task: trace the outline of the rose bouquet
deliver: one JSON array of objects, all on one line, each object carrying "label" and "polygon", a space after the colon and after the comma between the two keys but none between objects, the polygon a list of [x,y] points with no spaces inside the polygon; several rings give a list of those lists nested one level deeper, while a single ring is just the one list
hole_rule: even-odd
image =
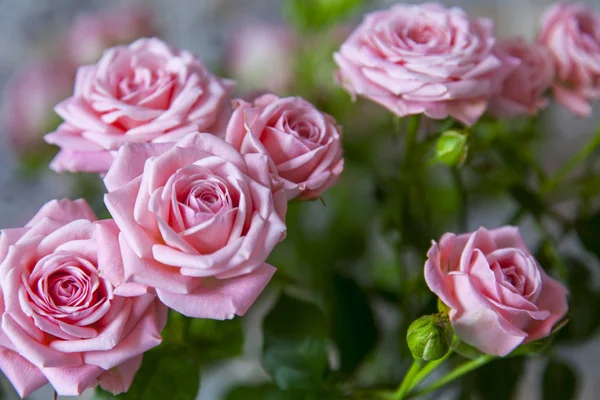
[{"label": "rose bouquet", "polygon": [[[49,383],[57,395],[80,395],[89,388],[97,398],[170,399],[221,398],[199,388],[201,373],[237,357],[248,361],[249,383],[226,389],[225,399],[408,399],[443,390],[467,398],[512,398],[528,359],[535,356],[544,366],[543,398],[573,398],[578,390],[576,377],[560,346],[591,339],[600,324],[600,292],[591,279],[599,257],[598,172],[594,157],[600,144],[600,130],[553,173],[539,152],[551,113],[563,107],[581,117],[590,117],[600,94],[600,14],[578,4],[557,3],[542,15],[536,39],[496,37],[492,20],[472,17],[464,10],[432,3],[395,6],[367,13],[353,29],[344,20],[362,7],[362,1],[289,1],[286,10],[295,28],[245,28],[226,53],[227,70],[244,78],[244,88],[258,89],[251,79],[280,93],[236,93],[235,81],[213,74],[196,55],[153,37],[107,48],[98,59],[85,53],[97,40],[78,49],[84,65],[77,67],[72,95],[54,106],[62,122],[43,138],[60,149],[48,166],[59,174],[82,173],[83,179],[102,179],[103,189],[78,190],[87,200],[51,200],[22,228],[4,229],[0,235],[0,369],[22,398]],[[102,31],[113,19],[79,26]],[[124,23],[137,33],[144,19]],[[279,63],[260,68],[260,59]],[[105,31],[109,46],[118,40]]]}]

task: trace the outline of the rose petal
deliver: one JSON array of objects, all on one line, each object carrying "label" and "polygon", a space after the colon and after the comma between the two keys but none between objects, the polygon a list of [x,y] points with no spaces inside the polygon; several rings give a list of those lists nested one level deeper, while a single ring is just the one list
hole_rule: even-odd
[{"label": "rose petal", "polygon": [[173,309],[187,316],[197,318],[207,318],[223,320],[232,318],[236,315],[244,315],[265,287],[277,269],[265,263],[263,266],[249,274],[223,280],[213,279],[208,279],[200,281],[198,286],[191,293],[184,295],[177,294],[157,289],[157,294],[163,303]]}]

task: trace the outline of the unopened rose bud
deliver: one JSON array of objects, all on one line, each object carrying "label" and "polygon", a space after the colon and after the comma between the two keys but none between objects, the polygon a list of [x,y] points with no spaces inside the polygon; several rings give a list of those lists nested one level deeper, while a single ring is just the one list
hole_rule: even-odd
[{"label": "unopened rose bud", "polygon": [[463,164],[466,158],[468,146],[467,145],[467,136],[455,130],[450,130],[443,133],[437,141],[435,160],[450,166],[458,166]]},{"label": "unopened rose bud", "polygon": [[409,327],[407,333],[407,340],[408,346],[414,358],[429,361],[440,359],[449,351],[452,343],[453,335],[452,328],[447,316],[442,314],[435,314],[421,317],[412,323]]}]

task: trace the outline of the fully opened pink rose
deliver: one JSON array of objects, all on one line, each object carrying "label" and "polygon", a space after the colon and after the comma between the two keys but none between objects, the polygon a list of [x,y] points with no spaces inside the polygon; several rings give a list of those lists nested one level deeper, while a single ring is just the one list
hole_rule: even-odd
[{"label": "fully opened pink rose", "polygon": [[498,42],[496,51],[502,60],[509,59],[517,59],[520,63],[508,76],[504,81],[500,92],[493,97],[490,103],[489,112],[498,117],[507,118],[524,115],[534,115],[541,109],[549,105],[545,95],[552,85],[554,78],[554,62],[548,49],[538,44],[527,43],[524,38],[518,37]]},{"label": "fully opened pink rose", "polygon": [[58,145],[61,150],[50,166],[55,171],[77,171],[106,173],[111,164],[115,153],[124,143],[163,142],[174,142],[190,131],[199,130],[210,132],[219,131],[219,126],[225,123],[231,112],[228,97],[233,83],[210,74],[200,61],[187,51],[174,49],[156,38],[148,39],[138,39],[129,46],[120,46],[107,50],[97,64],[80,67],[77,72],[74,95],[56,106],[55,110],[65,121],[56,131],[45,136],[47,143]]},{"label": "fully opened pink rose", "polygon": [[459,235],[448,233],[441,237],[439,244],[434,242],[428,253],[428,259],[425,265],[425,278],[429,287],[450,309],[449,316],[455,332],[461,340],[485,353],[500,356],[505,356],[520,345],[549,336],[554,325],[563,318],[568,310],[567,289],[561,284],[547,275],[532,255],[523,241],[517,228],[507,226],[492,230],[481,228],[476,232]]},{"label": "fully opened pink rose", "polygon": [[255,99],[252,104],[238,100],[226,132],[226,140],[242,153],[255,153],[266,154],[272,159],[271,170],[275,182],[280,181],[286,191],[288,199],[296,198],[307,199],[318,197],[337,180],[343,169],[344,163],[341,144],[341,128],[331,116],[321,112],[313,105],[302,98],[296,97],[281,98],[268,94]]},{"label": "fully opened pink rose", "polygon": [[127,391],[140,364],[143,353],[161,342],[160,332],[166,323],[166,307],[139,285],[121,284],[122,269],[116,226],[110,220],[92,223],[96,218],[84,200],[73,201],[61,200],[47,203],[24,228],[3,230],[0,239],[0,311],[2,315],[0,334],[0,368],[23,398],[49,381],[59,395],[77,395],[98,384],[114,393]]},{"label": "fully opened pink rose", "polygon": [[493,53],[495,41],[492,21],[480,18],[471,20],[460,8],[446,8],[440,4],[428,3],[420,5],[396,5],[389,9],[369,14],[350,36],[334,56],[339,68],[336,74],[336,80],[353,95],[363,96],[382,105],[399,116],[403,116],[423,113],[432,118],[441,119],[451,116],[468,125],[473,125],[486,109],[489,97],[496,88],[504,75],[505,67]]},{"label": "fully opened pink rose", "polygon": [[222,139],[210,134],[191,133],[174,146],[167,144],[144,144],[123,146],[104,180],[109,192],[105,197],[105,202],[121,232],[119,238],[123,251],[125,280],[155,288],[159,297],[166,305],[187,316],[203,318],[224,319],[244,314],[261,292],[275,272],[275,268],[265,263],[267,257],[278,242],[283,239],[286,228],[281,216],[285,214],[286,201],[283,191],[272,193],[267,156],[260,154],[242,155]]},{"label": "fully opened pink rose", "polygon": [[540,30],[538,34],[538,41],[549,49],[553,56],[556,68],[557,80],[553,88],[554,95],[557,101],[577,115],[582,116],[588,116],[591,112],[590,100],[600,100],[600,13],[595,13],[583,4],[557,3],[548,9],[542,17]]}]

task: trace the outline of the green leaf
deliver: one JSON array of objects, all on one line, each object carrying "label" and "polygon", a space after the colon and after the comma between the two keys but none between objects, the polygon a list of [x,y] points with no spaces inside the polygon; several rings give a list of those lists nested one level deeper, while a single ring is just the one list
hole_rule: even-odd
[{"label": "green leaf", "polygon": [[509,188],[509,192],[513,198],[521,207],[535,216],[539,216],[545,210],[545,206],[542,200],[539,195],[526,186],[520,184],[516,184]]},{"label": "green leaf", "polygon": [[264,320],[264,330],[263,365],[278,386],[283,390],[298,389],[314,389],[321,387],[328,367],[327,344],[327,322],[325,317],[318,307],[287,296],[282,295],[274,308]]},{"label": "green leaf", "polygon": [[[124,400],[194,400],[199,390],[201,362],[184,346],[160,346],[144,354],[142,365],[128,392],[114,397]],[[110,394],[100,389],[96,393],[101,398],[110,398]]]},{"label": "green leaf", "polygon": [[519,379],[523,372],[525,359],[522,357],[515,357],[495,360],[466,376],[465,383],[463,387],[463,398],[468,399],[503,400],[514,398],[519,381]]},{"label": "green leaf", "polygon": [[585,249],[600,259],[600,241],[597,240],[600,236],[600,211],[586,218],[580,218],[575,223],[575,229],[580,240]]},{"label": "green leaf", "polygon": [[595,288],[591,274],[585,263],[573,258],[569,258],[564,261],[567,268],[569,287],[574,289],[570,291],[569,300],[569,310],[567,316],[569,322],[561,329],[557,332],[556,336],[558,341],[579,342],[594,336],[600,326],[600,294]]},{"label": "green leaf", "polygon": [[284,13],[289,20],[300,29],[305,30],[311,29],[318,30],[332,25],[346,17],[360,6],[365,0],[287,0],[283,3]]},{"label": "green leaf", "polygon": [[243,348],[244,338],[240,318],[235,318],[231,320],[220,321],[208,319],[193,319],[189,328],[189,337],[191,341],[202,354],[203,358],[213,360],[217,359],[230,358],[240,354]]},{"label": "green leaf", "polygon": [[194,349],[197,354],[201,354],[201,361],[205,363],[216,360],[233,357],[240,354],[243,350],[244,338],[240,319],[236,318],[229,320],[221,321],[209,319],[189,318],[170,309],[168,323],[166,328],[163,332],[163,336],[166,343],[173,343],[182,346],[186,346]]},{"label": "green leaf", "polygon": [[233,388],[230,392],[226,395],[225,400],[277,400],[281,399],[281,392],[276,386],[269,384],[258,386],[241,386]]},{"label": "green leaf", "polygon": [[375,346],[378,334],[373,313],[367,296],[354,281],[336,274],[332,279],[333,297],[331,313],[332,319],[332,337],[339,350],[341,360],[340,371],[346,374],[351,374]]},{"label": "green leaf", "polygon": [[572,367],[565,363],[557,360],[550,360],[546,367],[543,375],[542,392],[543,393],[542,398],[545,400],[557,400],[572,399],[576,398],[577,386],[577,376]]},{"label": "green leaf", "polygon": [[279,389],[274,385],[270,384],[265,384],[258,386],[240,386],[232,389],[225,398],[225,400],[336,400],[346,398],[333,391],[327,390],[313,392],[309,391],[294,390],[292,391],[283,391]]}]

